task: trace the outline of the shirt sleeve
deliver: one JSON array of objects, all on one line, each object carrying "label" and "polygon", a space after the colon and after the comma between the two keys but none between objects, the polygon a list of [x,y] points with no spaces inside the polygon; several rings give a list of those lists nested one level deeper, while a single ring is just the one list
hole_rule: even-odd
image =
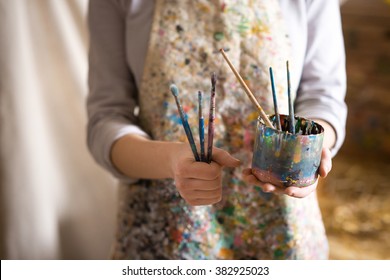
[{"label": "shirt sleeve", "polygon": [[337,139],[335,145],[331,151],[333,156],[337,153],[344,141],[345,137],[345,129],[347,114],[347,107],[345,102],[346,86],[345,51],[341,23],[340,9],[338,0],[312,0],[307,2],[308,34],[306,51],[301,80],[298,88],[295,106],[296,115],[305,116],[303,117],[321,119],[328,122],[335,130]]},{"label": "shirt sleeve", "polygon": [[136,181],[120,173],[113,165],[110,156],[111,147],[115,141],[126,134],[137,134],[149,137],[137,124],[138,120],[134,112],[137,105],[137,91],[133,76],[126,63],[125,31],[126,5],[124,0],[94,0],[89,2],[88,17],[88,24],[90,36],[89,59],[89,69],[88,78],[89,90],[87,101],[88,122],[87,127],[87,145],[96,162],[112,173],[116,177],[122,181],[131,182]]}]

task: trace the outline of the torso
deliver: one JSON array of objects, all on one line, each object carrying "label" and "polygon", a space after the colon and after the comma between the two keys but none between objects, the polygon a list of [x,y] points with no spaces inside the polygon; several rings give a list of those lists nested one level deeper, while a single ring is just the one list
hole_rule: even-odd
[{"label": "torso", "polygon": [[[263,193],[260,188],[246,185],[241,178],[241,169],[250,166],[252,153],[254,126],[258,114],[230,70],[219,54],[213,52],[221,47],[230,48],[228,55],[244,77],[267,113],[272,113],[272,98],[269,84],[268,67],[273,66],[278,78],[279,106],[282,112],[287,110],[287,101],[285,91],[285,61],[290,58],[290,48],[285,34],[278,1],[268,1],[266,6],[261,5],[262,1],[235,1],[233,6],[229,1],[182,1],[157,0],[155,17],[151,25],[152,35],[147,41],[149,46],[143,69],[143,74],[136,74],[139,91],[140,119],[143,128],[155,139],[169,141],[185,141],[185,135],[179,119],[175,102],[169,91],[169,85],[173,80],[181,91],[180,97],[189,119],[194,135],[197,136],[197,90],[205,91],[207,105],[210,91],[210,72],[215,71],[218,77],[215,145],[224,148],[245,164],[239,168],[225,170],[223,180],[223,200],[214,206],[190,207],[178,194],[172,180],[141,181],[131,186],[122,186],[118,234],[113,258],[150,259],[281,259],[310,258],[319,259],[327,257],[327,243],[315,193],[303,200]],[[135,48],[129,47],[129,65],[133,68],[139,67],[131,52]],[[128,45],[132,43],[133,29],[127,31]],[[199,22],[196,26],[190,26],[191,21]],[[145,13],[150,13],[149,8],[144,7]],[[215,40],[201,40],[211,37]],[[146,49],[139,47],[140,53]],[[141,73],[138,68],[132,71]],[[253,7],[245,8],[252,3]]]}]

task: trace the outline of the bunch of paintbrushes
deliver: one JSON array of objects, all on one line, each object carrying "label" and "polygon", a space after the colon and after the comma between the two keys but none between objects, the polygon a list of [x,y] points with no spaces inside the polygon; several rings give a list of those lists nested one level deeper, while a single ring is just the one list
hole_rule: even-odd
[{"label": "bunch of paintbrushes", "polygon": [[287,77],[288,87],[288,101],[289,115],[288,120],[283,119],[282,123],[278,110],[278,106],[277,102],[275,85],[273,72],[271,66],[269,69],[273,99],[275,113],[271,120],[263,110],[253,94],[248,87],[225,53],[224,49],[220,49],[220,51],[226,61],[234,74],[240,83],[243,87],[247,95],[259,112],[260,117],[266,125],[274,129],[275,129],[274,125],[276,125],[276,129],[282,131],[286,131],[293,134],[300,134],[302,135],[315,134],[319,133],[318,126],[314,125],[314,121],[305,120],[300,118],[295,122],[294,110],[291,97],[291,86],[289,66],[289,61],[286,62]]},{"label": "bunch of paintbrushes", "polygon": [[206,156],[205,147],[204,120],[203,113],[203,95],[201,91],[198,92],[198,109],[199,131],[200,153],[200,157],[197,150],[196,144],[193,137],[191,129],[189,125],[187,116],[184,111],[180,102],[179,97],[179,91],[176,85],[174,83],[169,87],[175,99],[182,123],[188,140],[194,156],[195,160],[198,161],[210,163],[212,159],[212,155],[214,132],[215,108],[216,84],[216,80],[217,78],[215,73],[212,73],[211,78],[211,92],[210,103],[209,116],[208,133],[207,152]]},{"label": "bunch of paintbrushes", "polygon": [[275,113],[274,118],[277,125],[277,130],[286,131],[295,134],[303,135],[316,134],[320,133],[318,126],[316,125],[314,121],[307,120],[302,118],[297,118],[297,122],[295,119],[294,110],[291,97],[291,84],[289,67],[289,63],[287,60],[286,64],[288,88],[287,86],[288,100],[289,114],[288,119],[284,119],[282,124],[281,119],[278,111],[278,107],[277,103],[275,86],[273,74],[272,67],[269,68],[270,74],[272,92],[273,96],[274,108]]},{"label": "bunch of paintbrushes", "polygon": [[275,112],[274,118],[276,122],[276,126],[278,130],[283,131],[287,131],[293,134],[295,134],[295,119],[293,106],[291,98],[291,85],[290,81],[289,64],[287,60],[286,64],[287,72],[288,88],[287,93],[288,91],[288,98],[289,116],[288,121],[284,121],[282,127],[281,119],[279,113],[277,100],[276,93],[274,78],[272,67],[269,68],[270,77],[274,108],[274,112]]}]

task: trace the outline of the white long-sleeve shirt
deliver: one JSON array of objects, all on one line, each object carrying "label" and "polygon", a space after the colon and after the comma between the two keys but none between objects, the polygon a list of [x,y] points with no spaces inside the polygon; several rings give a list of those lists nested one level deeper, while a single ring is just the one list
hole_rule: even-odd
[{"label": "white long-sleeve shirt", "polygon": [[[96,161],[117,177],[125,181],[132,180],[117,172],[110,159],[110,152],[113,142],[126,134],[133,133],[147,135],[137,124],[137,118],[134,111],[137,106],[137,98],[148,45],[149,34],[153,18],[154,0],[132,0],[128,8],[128,0],[92,0],[89,7],[90,52],[89,69],[89,82],[90,90],[87,102],[88,118],[88,146]],[[347,109],[344,101],[346,90],[345,55],[338,0],[279,0],[292,46],[293,64],[291,68],[291,88],[297,92],[295,103],[295,112],[298,116],[314,119],[321,119],[332,125],[335,130],[337,139],[331,153],[335,155],[344,141]]]}]

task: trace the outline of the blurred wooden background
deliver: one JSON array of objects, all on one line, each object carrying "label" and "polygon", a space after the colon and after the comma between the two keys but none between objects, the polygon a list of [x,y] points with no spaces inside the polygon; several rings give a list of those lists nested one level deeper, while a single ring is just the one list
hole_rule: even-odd
[{"label": "blurred wooden background", "polygon": [[335,259],[390,259],[390,99],[390,0],[349,0],[341,7],[347,58],[348,87],[346,100],[349,108],[347,127],[347,134],[345,143],[333,162],[333,169],[331,173],[322,183],[319,189],[319,198],[330,243],[330,258]]}]

